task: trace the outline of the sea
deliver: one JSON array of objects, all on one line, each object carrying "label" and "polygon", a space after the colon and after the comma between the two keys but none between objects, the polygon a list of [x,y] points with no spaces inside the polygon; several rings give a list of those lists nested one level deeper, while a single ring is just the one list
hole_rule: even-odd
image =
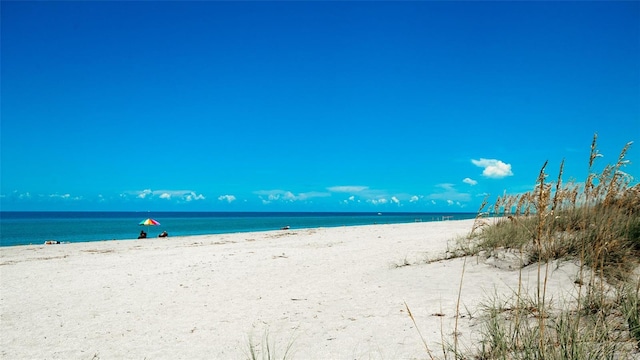
[{"label": "sea", "polygon": [[[476,213],[417,213],[389,212],[383,213],[355,212],[24,212],[0,211],[0,246],[11,246],[35,244],[43,244],[47,241],[57,241],[67,243],[115,240],[135,240],[142,229],[151,237],[156,237],[166,230],[169,236],[182,236],[279,230],[286,228],[293,229],[350,226],[380,224],[389,224],[468,219],[475,218]],[[159,226],[142,226],[138,224],[147,218],[151,218],[159,222]]]}]

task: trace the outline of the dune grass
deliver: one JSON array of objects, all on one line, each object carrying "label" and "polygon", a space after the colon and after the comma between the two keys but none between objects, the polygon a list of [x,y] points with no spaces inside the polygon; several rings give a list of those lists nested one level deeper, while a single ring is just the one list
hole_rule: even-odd
[{"label": "dune grass", "polygon": [[[535,263],[538,268],[536,294],[525,294],[520,283],[510,300],[497,297],[488,300],[482,308],[483,323],[480,347],[472,354],[461,352],[454,337],[449,355],[457,359],[619,359],[640,355],[640,331],[639,308],[640,275],[637,271],[640,257],[640,185],[631,186],[632,178],[622,171],[627,161],[625,157],[631,143],[624,146],[615,164],[607,165],[599,172],[594,172],[595,160],[600,157],[594,135],[589,160],[589,173],[584,183],[569,182],[565,184],[562,179],[564,164],[563,160],[554,183],[548,182],[547,163],[542,166],[534,189],[527,193],[516,195],[504,195],[498,198],[492,209],[486,210],[484,203],[464,250],[467,255],[483,254],[487,257],[500,251],[515,251],[523,257],[522,266]],[[555,260],[577,261],[581,267],[576,282],[575,304],[569,309],[566,304],[551,304],[546,293],[549,263]],[[492,226],[483,226],[483,218],[489,214],[503,217]]]},{"label": "dune grass", "polygon": [[263,334],[262,338],[257,343],[253,336],[249,337],[247,346],[248,348],[244,355],[247,360],[284,360],[293,358],[293,349],[294,337],[290,338],[286,346],[281,350],[277,346],[277,342],[270,338],[268,329],[266,329]]}]

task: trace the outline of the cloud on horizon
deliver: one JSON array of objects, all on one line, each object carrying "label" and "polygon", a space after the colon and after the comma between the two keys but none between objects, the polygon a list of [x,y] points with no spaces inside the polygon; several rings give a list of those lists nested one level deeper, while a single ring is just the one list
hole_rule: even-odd
[{"label": "cloud on horizon", "polygon": [[432,200],[432,203],[435,204],[434,200],[440,200],[448,202],[451,201],[453,202],[458,201],[467,202],[471,200],[471,195],[468,193],[461,193],[456,190],[454,184],[446,183],[435,185],[442,190],[440,191],[426,196],[427,199]]},{"label": "cloud on horizon", "polygon": [[68,194],[61,194],[63,195],[57,194],[50,194],[49,197],[52,198],[67,199],[71,198],[71,195],[67,193]]},{"label": "cloud on horizon", "polygon": [[477,185],[478,182],[477,181],[467,177],[468,178],[463,179],[463,183],[464,183],[468,184],[472,186]]},{"label": "cloud on horizon", "polygon": [[359,199],[356,200],[356,197],[353,195],[352,195],[347,198],[348,199],[342,200],[343,205],[344,204],[355,203],[359,203],[362,201]]},{"label": "cloud on horizon", "polygon": [[389,203],[387,202],[389,201],[385,198],[382,198],[378,199],[371,199],[366,201],[374,205],[385,204]]},{"label": "cloud on horizon", "polygon": [[384,190],[372,189],[368,186],[356,186],[351,185],[347,186],[337,186],[327,187],[326,189],[332,193],[344,193],[350,196],[340,201],[340,202],[345,204],[354,203],[359,203],[362,201],[374,205],[383,205],[392,203],[401,206],[401,198],[405,198],[410,199],[411,197],[405,194],[393,195]]},{"label": "cloud on horizon", "polygon": [[[393,198],[391,194],[384,190],[372,189],[368,186],[333,186],[326,189],[333,193],[345,193],[349,195],[349,201],[352,201],[362,199],[362,200],[375,205],[389,203],[389,198]],[[394,202],[399,201],[396,195],[396,201],[390,200]]]},{"label": "cloud on horizon", "polygon": [[60,193],[44,194],[33,194],[30,192],[25,192],[13,191],[9,194],[1,194],[0,197],[5,200],[13,201],[36,202],[40,203],[49,202],[72,201],[83,201],[87,200],[85,197],[77,195],[71,195],[70,193],[58,194]]},{"label": "cloud on horizon", "polygon": [[498,179],[513,175],[511,168],[511,164],[508,164],[496,159],[486,159],[482,158],[479,160],[472,159],[471,162],[476,166],[484,168],[482,175],[488,178]]},{"label": "cloud on horizon", "polygon": [[368,190],[370,188],[367,186],[334,186],[332,187],[328,187],[327,190],[331,192],[344,192],[348,193],[361,192],[365,190]]},{"label": "cloud on horizon", "polygon": [[331,196],[331,194],[326,192],[319,192],[315,191],[296,194],[290,191],[280,190],[260,190],[253,192],[259,197],[263,204],[268,204],[275,201],[282,201],[286,202],[303,201],[308,200],[312,198],[325,197]]},{"label": "cloud on horizon", "polygon": [[[328,207],[332,203],[359,207],[365,204],[376,206],[387,206],[399,207],[406,206],[417,207],[426,205],[430,206],[450,200],[454,202],[463,203],[470,200],[470,194],[458,192],[453,184],[446,183],[437,185],[438,190],[429,195],[406,193],[390,192],[386,190],[373,189],[368,186],[335,186],[323,188],[329,191],[312,191],[296,193],[292,191],[279,189],[255,191],[251,193],[255,196],[252,201],[250,196],[244,196],[238,197],[232,194],[219,194],[210,198],[216,203],[230,204],[239,202],[247,204],[269,204],[278,203],[282,205],[295,203],[310,204],[318,203]],[[51,194],[35,194],[15,191],[2,197],[15,201],[29,201],[42,203],[49,201],[58,203],[76,201],[88,204],[95,203],[107,204],[113,202],[111,206],[119,204],[140,204],[153,201],[168,204],[203,203],[207,199],[204,195],[191,190],[156,190],[148,189],[127,191],[109,195],[100,194],[88,197],[78,196],[69,193]],[[328,198],[322,203],[318,198]]]},{"label": "cloud on horizon", "polygon": [[126,198],[130,195],[132,195],[139,199],[152,199],[157,198],[165,200],[171,200],[188,201],[186,202],[201,200],[206,200],[205,196],[197,193],[191,190],[159,190],[143,189],[145,190],[127,192],[119,195],[122,198]]},{"label": "cloud on horizon", "polygon": [[236,200],[236,197],[233,195],[222,195],[218,197],[218,200],[223,201],[228,201],[226,202],[230,203]]}]

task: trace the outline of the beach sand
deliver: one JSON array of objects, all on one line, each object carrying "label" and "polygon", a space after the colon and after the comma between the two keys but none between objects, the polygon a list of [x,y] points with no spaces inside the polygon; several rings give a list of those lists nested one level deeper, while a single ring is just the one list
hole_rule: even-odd
[{"label": "beach sand", "polygon": [[[430,351],[442,358],[442,342],[453,342],[454,323],[464,258],[427,262],[441,257],[472,229],[473,220],[361,226],[133,240],[11,247],[0,248],[0,358],[5,359],[240,359],[248,357],[249,342],[260,343],[267,333],[271,348],[280,359],[289,343],[294,359],[424,359],[429,357],[419,333],[425,338]],[[517,290],[519,271],[507,268],[509,263],[469,256],[464,272],[458,328],[459,347],[470,351],[477,344],[481,321],[477,307],[499,293],[508,297]],[[564,263],[550,268],[547,297],[556,301],[574,294],[575,264]],[[535,291],[538,266],[524,268],[522,279],[531,292]],[[405,301],[415,318],[418,330],[407,313]]]}]

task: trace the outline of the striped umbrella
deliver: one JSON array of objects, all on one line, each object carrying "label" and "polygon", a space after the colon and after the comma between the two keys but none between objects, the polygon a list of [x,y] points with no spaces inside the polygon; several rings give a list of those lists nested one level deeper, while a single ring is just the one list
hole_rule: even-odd
[{"label": "striped umbrella", "polygon": [[157,226],[161,225],[159,222],[154,219],[150,218],[147,218],[139,223],[139,225],[144,226]]}]

